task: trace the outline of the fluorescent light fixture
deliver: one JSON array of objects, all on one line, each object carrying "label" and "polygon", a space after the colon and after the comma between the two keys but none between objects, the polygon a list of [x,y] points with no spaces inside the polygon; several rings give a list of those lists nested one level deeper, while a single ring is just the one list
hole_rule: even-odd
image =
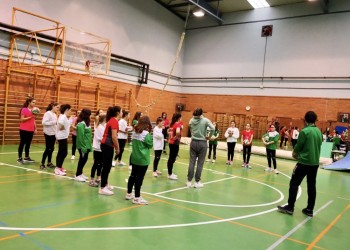
[{"label": "fluorescent light fixture", "polygon": [[270,7],[270,5],[265,1],[267,0],[247,0],[253,8],[258,9],[256,8],[261,8]]},{"label": "fluorescent light fixture", "polygon": [[197,10],[193,12],[193,15],[197,17],[203,17],[205,13],[204,12],[202,9],[197,9]]}]

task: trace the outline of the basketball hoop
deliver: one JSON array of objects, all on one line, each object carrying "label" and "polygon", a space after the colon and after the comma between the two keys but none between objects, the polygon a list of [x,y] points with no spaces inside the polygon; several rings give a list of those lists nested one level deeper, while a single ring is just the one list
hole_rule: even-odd
[{"label": "basketball hoop", "polygon": [[96,75],[100,74],[101,69],[104,64],[103,62],[96,60],[86,60],[85,63],[85,71],[89,74],[91,79]]}]

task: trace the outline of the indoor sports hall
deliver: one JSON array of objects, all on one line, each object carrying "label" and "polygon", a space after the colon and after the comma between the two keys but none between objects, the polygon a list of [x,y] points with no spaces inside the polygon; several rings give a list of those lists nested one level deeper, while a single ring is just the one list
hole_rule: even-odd
[{"label": "indoor sports hall", "polygon": [[[1,0],[0,8],[0,249],[216,249],[349,249],[350,211],[350,160],[348,135],[350,107],[350,53],[348,46],[350,39],[350,1],[340,0],[84,0],[67,1],[39,0],[35,1]],[[298,187],[294,210],[280,209],[289,205],[290,187],[300,160],[296,150],[308,151],[319,145],[316,182],[317,195],[313,211],[308,214],[305,210],[311,199],[311,177],[305,178]],[[200,119],[210,120],[205,127],[205,159],[200,179],[188,180],[190,161],[200,166],[202,157],[192,155],[197,133],[192,129],[199,110],[204,112]],[[122,118],[126,121],[125,146],[121,159],[113,158],[112,168],[104,154],[104,145],[120,131]],[[91,176],[97,159],[95,140],[106,113],[108,119],[116,118],[119,125],[102,131],[102,180]],[[128,186],[139,162],[145,154],[149,158],[147,170],[141,182],[141,197],[137,197],[136,185],[128,197]],[[301,148],[309,127],[308,110],[317,115],[314,128],[320,140]],[[273,170],[266,154],[272,128],[278,138],[275,143],[276,165]],[[160,149],[158,168],[154,170],[154,159],[158,157],[154,138],[157,127],[164,132],[165,146]],[[142,148],[146,140],[138,130],[145,120],[147,135],[154,143],[147,149]],[[231,161],[229,154],[232,123],[238,132]],[[54,123],[50,124],[54,131],[49,138],[44,120],[49,111],[53,114]],[[87,136],[89,150],[82,149],[82,122]],[[32,126],[30,132],[23,128],[27,110]],[[120,151],[121,141],[112,139],[112,150]],[[164,122],[164,112],[171,125],[159,125],[156,120]],[[68,129],[60,123],[62,114],[67,118]],[[173,157],[174,162],[169,173],[169,163]],[[248,130],[251,141],[244,139]],[[182,125],[172,130],[173,123]],[[212,123],[216,124],[214,137]],[[179,151],[174,154],[174,144]],[[181,118],[173,122],[175,116]]]}]

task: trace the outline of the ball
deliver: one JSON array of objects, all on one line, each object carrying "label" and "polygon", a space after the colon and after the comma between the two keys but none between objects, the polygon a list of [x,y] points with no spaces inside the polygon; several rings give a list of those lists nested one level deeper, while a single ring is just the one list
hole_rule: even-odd
[{"label": "ball", "polygon": [[269,140],[269,136],[265,136],[264,139],[265,142],[268,142]]},{"label": "ball", "polygon": [[213,136],[209,139],[213,141],[217,138],[214,136]]},{"label": "ball", "polygon": [[247,139],[243,141],[244,145],[249,145],[249,139],[248,141]]},{"label": "ball", "polygon": [[32,110],[32,112],[35,116],[36,115],[40,113],[40,109],[36,107],[35,106]]}]

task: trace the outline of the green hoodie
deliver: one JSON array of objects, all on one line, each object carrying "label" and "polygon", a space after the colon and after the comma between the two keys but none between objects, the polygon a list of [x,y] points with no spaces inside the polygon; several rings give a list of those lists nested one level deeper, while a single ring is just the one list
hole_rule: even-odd
[{"label": "green hoodie", "polygon": [[77,123],[76,130],[77,136],[76,141],[76,145],[77,149],[81,149],[82,152],[85,153],[89,150],[91,153],[92,149],[92,144],[91,146],[92,140],[92,131],[90,125],[88,128],[86,125],[84,121]]},{"label": "green hoodie", "polygon": [[322,134],[320,130],[313,124],[309,124],[304,128],[302,129],[299,135],[297,143],[293,151],[293,153],[297,155],[298,164],[299,163],[306,165],[315,165],[313,166],[319,165],[320,152],[322,143]]},{"label": "green hoodie", "polygon": [[131,163],[133,164],[141,166],[148,166],[150,163],[150,150],[153,146],[153,142],[152,135],[147,131],[143,131],[142,133],[138,133],[134,132],[132,136],[132,144]]},{"label": "green hoodie", "polygon": [[215,130],[215,128],[211,121],[203,116],[196,116],[192,117],[189,123],[191,134],[191,139],[194,140],[207,140],[206,138],[207,132],[207,128],[210,128],[211,131]]}]

